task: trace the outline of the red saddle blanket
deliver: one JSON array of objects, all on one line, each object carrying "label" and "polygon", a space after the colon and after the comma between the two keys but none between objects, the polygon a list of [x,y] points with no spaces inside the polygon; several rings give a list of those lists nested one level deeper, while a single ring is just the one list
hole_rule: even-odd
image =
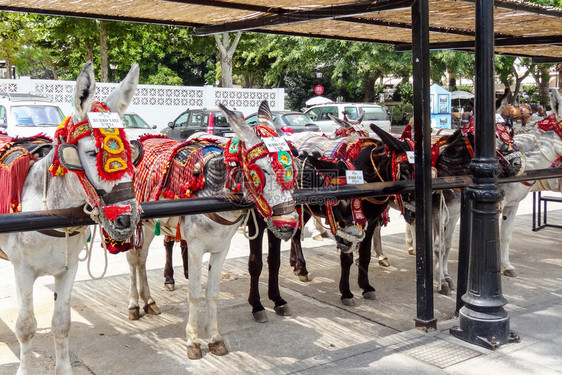
[{"label": "red saddle blanket", "polygon": [[0,214],[16,212],[21,211],[21,194],[29,169],[34,161],[43,156],[46,149],[50,149],[51,139],[43,135],[39,135],[28,138],[16,138],[8,136],[4,133],[0,133],[0,187]]},{"label": "red saddle blanket", "polygon": [[140,139],[143,146],[143,160],[137,165],[134,185],[136,198],[139,202],[159,200],[160,196],[170,199],[190,198],[195,191],[202,189],[204,185],[203,168],[209,156],[222,154],[222,147],[214,142],[188,141],[182,143],[174,140],[157,136],[148,136]]}]

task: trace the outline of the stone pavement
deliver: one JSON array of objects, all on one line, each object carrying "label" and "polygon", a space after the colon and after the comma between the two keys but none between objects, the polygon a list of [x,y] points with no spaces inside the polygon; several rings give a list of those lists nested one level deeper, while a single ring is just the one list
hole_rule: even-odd
[{"label": "stone pavement", "polygon": [[[482,374],[494,372],[500,374],[562,374],[562,278],[561,229],[546,228],[538,232],[531,232],[531,195],[521,205],[512,245],[512,262],[518,269],[518,278],[502,278],[502,285],[511,319],[511,328],[520,335],[522,342],[504,345],[494,352],[451,337],[447,330],[459,324],[454,315],[456,294],[445,296],[434,294],[435,316],[438,320],[438,331],[426,333],[412,328],[416,310],[415,281],[415,258],[408,255],[404,244],[403,221],[395,211],[391,211],[391,223],[383,232],[383,245],[392,266],[385,268],[372,261],[369,278],[377,290],[377,301],[363,300],[356,284],[357,268],[352,271],[352,289],[358,299],[355,307],[342,306],[338,291],[339,257],[330,238],[319,242],[305,237],[304,248],[311,277],[308,283],[301,282],[290,271],[287,251],[283,251],[280,281],[282,293],[294,313],[288,317],[276,316],[267,297],[267,269],[262,274],[261,293],[270,321],[264,324],[254,323],[248,302],[249,278],[247,270],[248,244],[241,234],[236,235],[223,271],[219,304],[219,328],[231,353],[223,357],[215,357],[204,347],[202,360],[188,361],[185,351],[185,326],[189,309],[186,299],[187,281],[181,277],[179,250],[174,253],[176,268],[176,292],[166,291],[163,286],[164,249],[160,243],[153,243],[148,263],[151,292],[163,313],[158,316],[144,316],[138,321],[127,321],[128,268],[124,255],[110,256],[106,276],[100,280],[90,280],[86,265],[82,262],[73,292],[70,347],[75,373],[91,375],[153,373],[178,374],[297,374]],[[17,310],[12,266],[7,262],[0,262],[0,374],[16,374],[19,348],[14,332]],[[35,303],[38,331],[34,340],[34,375],[52,374],[54,370],[54,350],[50,327],[52,311],[52,278],[44,277],[36,282]],[[98,276],[104,269],[102,250],[94,254],[92,273]],[[549,222],[562,221],[562,212],[553,204],[549,213]],[[451,255],[450,272],[456,277],[458,240]]]}]

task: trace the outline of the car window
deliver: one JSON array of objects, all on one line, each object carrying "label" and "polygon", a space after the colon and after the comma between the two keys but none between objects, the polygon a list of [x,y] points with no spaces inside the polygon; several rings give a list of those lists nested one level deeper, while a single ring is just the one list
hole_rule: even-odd
[{"label": "car window", "polygon": [[322,110],[321,106],[320,108],[314,108],[309,110],[306,114],[312,121],[314,121],[318,120],[320,113]]},{"label": "car window", "polygon": [[11,107],[11,112],[12,118],[16,126],[46,126],[59,125],[63,120],[63,115],[60,109],[55,106],[40,106],[34,105],[32,106],[22,105],[20,106],[15,106]]},{"label": "car window", "polygon": [[187,126],[187,122],[190,114],[189,112],[186,112],[182,114],[175,120],[174,125],[174,127],[185,127]]},{"label": "car window", "polygon": [[343,108],[346,113],[346,117],[347,116],[349,120],[355,120],[359,117],[359,113],[357,107],[353,106],[347,106]]},{"label": "car window", "polygon": [[329,116],[330,114],[335,117],[339,117],[338,114],[338,108],[335,106],[327,106],[323,108],[319,121],[320,120],[326,120],[330,121],[331,120]]},{"label": "car window", "polygon": [[149,129],[151,128],[140,116],[131,114],[125,114],[123,117],[123,123],[124,127],[129,128],[142,128]]},{"label": "car window", "polygon": [[0,123],[0,127],[6,127],[6,109],[4,106],[0,106],[0,119],[2,122]]},{"label": "car window", "polygon": [[229,127],[229,125],[228,120],[225,114],[221,112],[215,112],[214,115],[214,119],[213,124],[214,126],[223,127]]},{"label": "car window", "polygon": [[257,125],[257,115],[252,115],[246,118],[247,125],[253,126]]},{"label": "car window", "polygon": [[365,115],[364,120],[388,120],[386,111],[383,108],[379,107],[362,107],[362,111],[364,111]]},{"label": "car window", "polygon": [[189,118],[187,127],[200,127],[202,122],[203,117],[203,113],[199,112],[192,112]]},{"label": "car window", "polygon": [[300,114],[287,114],[283,116],[284,122],[289,124],[291,126],[304,126],[307,124],[311,124],[312,120],[308,117],[304,115]]}]

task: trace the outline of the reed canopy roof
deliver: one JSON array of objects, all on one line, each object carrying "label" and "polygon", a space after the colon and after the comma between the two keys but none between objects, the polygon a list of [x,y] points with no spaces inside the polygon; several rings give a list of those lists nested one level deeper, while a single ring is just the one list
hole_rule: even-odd
[{"label": "reed canopy roof", "polygon": [[[411,7],[414,0],[377,0],[363,1],[341,0],[87,0],[0,0],[0,10],[7,10],[46,14],[174,25],[194,27],[197,35],[203,35],[240,30],[267,33],[393,44],[398,51],[411,49],[412,31]],[[494,27],[496,53],[532,57],[538,62],[562,61],[562,10],[536,5],[519,0],[495,0]],[[476,30],[475,19],[475,0],[429,0],[430,49],[444,49],[473,50]]]}]

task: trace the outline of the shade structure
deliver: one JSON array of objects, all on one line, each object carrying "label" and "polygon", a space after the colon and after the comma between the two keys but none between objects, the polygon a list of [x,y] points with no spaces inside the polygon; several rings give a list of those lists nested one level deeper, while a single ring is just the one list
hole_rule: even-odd
[{"label": "shade structure", "polygon": [[452,91],[451,94],[451,99],[472,99],[474,98],[474,94],[471,93],[466,91],[458,90],[456,91]]}]

